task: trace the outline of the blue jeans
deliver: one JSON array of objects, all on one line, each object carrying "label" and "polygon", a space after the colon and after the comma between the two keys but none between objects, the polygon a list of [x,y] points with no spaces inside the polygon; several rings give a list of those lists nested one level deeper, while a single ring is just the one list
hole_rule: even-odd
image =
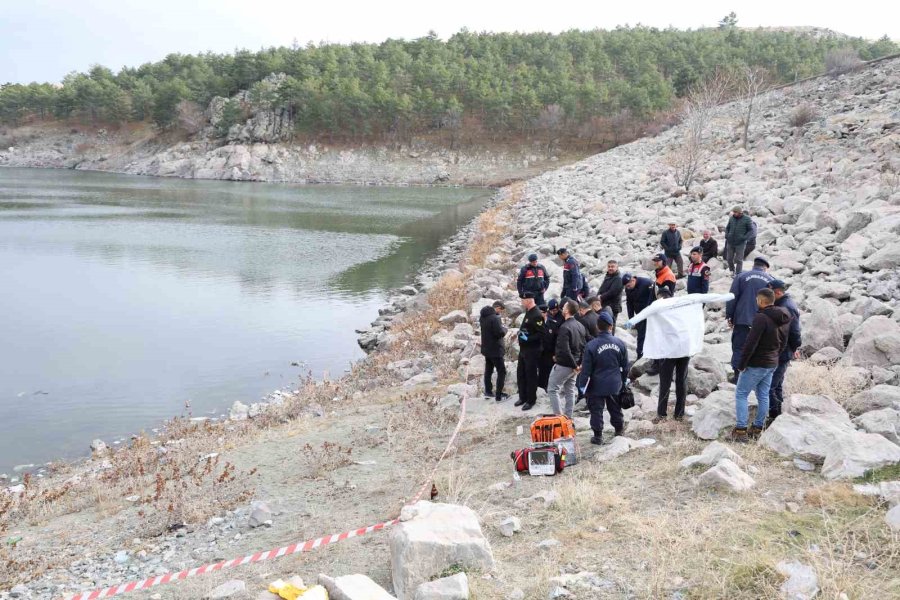
[{"label": "blue jeans", "polygon": [[772,378],[775,368],[748,367],[740,373],[736,387],[735,401],[736,409],[736,427],[746,429],[749,416],[748,399],[751,391],[755,391],[758,402],[758,408],[754,423],[755,427],[763,427],[769,408],[769,395]]}]

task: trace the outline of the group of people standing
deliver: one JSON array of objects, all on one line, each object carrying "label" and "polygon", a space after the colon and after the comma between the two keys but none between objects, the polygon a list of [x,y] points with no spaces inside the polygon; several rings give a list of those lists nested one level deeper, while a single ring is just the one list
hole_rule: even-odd
[{"label": "group of people standing", "polygon": [[[534,407],[538,388],[546,389],[553,412],[572,417],[577,398],[584,396],[591,415],[592,443],[602,444],[603,412],[608,411],[616,436],[623,433],[624,421],[618,397],[630,376],[626,345],[614,334],[624,295],[628,321],[625,326],[637,330],[637,358],[643,357],[646,343],[651,349],[648,373],[661,377],[656,423],[667,418],[670,389],[675,384],[676,399],[673,418],[683,419],[690,357],[700,350],[705,331],[702,304],[727,300],[726,315],[732,330],[732,365],[738,375],[736,395],[737,422],[731,436],[740,442],[755,436],[764,428],[767,415],[772,420],[780,414],[786,368],[800,347],[799,309],[787,293],[785,283],[769,276],[767,259],[758,256],[751,271],[743,272],[744,258],[755,248],[756,226],[740,207],[733,208],[725,230],[724,256],[734,277],[730,295],[709,294],[711,268],[706,262],[719,255],[718,243],[709,231],[704,231],[701,242],[690,250],[686,269],[682,257],[683,239],[676,223],[669,223],[658,242],[662,251],[652,257],[654,271],[650,277],[621,273],[617,261],[609,260],[603,280],[593,296],[575,258],[563,247],[556,252],[564,266],[561,298],[545,301],[551,275],[532,253],[518,274],[517,288],[525,313],[518,333],[519,355],[517,367],[518,399],[515,405],[526,411]],[[485,357],[485,396],[502,402],[506,373],[503,341],[507,331],[502,324],[503,301],[497,301],[481,310],[482,353]],[[747,402],[751,390],[756,392],[759,407],[755,423],[748,429]],[[686,277],[686,296],[675,298],[676,280]],[[497,374],[496,387],[492,384],[494,370]]]}]

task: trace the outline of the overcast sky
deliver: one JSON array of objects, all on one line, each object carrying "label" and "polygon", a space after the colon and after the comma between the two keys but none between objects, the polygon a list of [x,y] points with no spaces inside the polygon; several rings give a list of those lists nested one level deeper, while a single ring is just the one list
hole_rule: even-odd
[{"label": "overcast sky", "polygon": [[740,26],[817,26],[872,39],[885,35],[900,41],[900,2],[888,0],[861,0],[838,2],[801,2],[786,0],[734,0],[730,2],[711,0],[674,2],[670,0],[616,2],[555,0],[536,2],[529,0],[452,0],[448,2],[393,0],[343,1],[333,0],[151,0],[0,0],[0,82],[58,81],[71,70],[83,71],[96,62],[114,69],[160,60],[170,53],[229,52],[237,48],[258,48],[309,42],[381,41],[387,38],[416,38],[432,29],[445,39],[463,27],[476,31],[561,31],[569,29],[611,28],[624,24],[685,28],[713,27],[728,11],[736,11]]}]

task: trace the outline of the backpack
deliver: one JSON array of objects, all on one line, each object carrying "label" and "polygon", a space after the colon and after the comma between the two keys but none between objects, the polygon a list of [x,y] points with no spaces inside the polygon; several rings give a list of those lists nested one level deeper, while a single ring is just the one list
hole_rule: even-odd
[{"label": "backpack", "polygon": [[561,438],[574,438],[576,434],[573,421],[564,415],[546,414],[537,417],[531,425],[531,434],[532,442],[537,443],[552,443]]},{"label": "backpack", "polygon": [[520,473],[527,472],[532,475],[553,475],[563,471],[567,461],[567,453],[566,449],[555,444],[537,444],[529,447],[511,452],[515,470]]}]

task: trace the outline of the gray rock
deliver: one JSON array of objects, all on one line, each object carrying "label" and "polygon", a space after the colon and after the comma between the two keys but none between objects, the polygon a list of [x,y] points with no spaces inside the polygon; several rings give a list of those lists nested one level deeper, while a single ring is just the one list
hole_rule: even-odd
[{"label": "gray rock", "polygon": [[522,528],[520,518],[513,516],[511,516],[504,519],[499,525],[499,530],[502,535],[506,537],[512,537],[515,532],[519,532]]},{"label": "gray rock", "polygon": [[453,565],[466,569],[489,572],[495,565],[490,546],[483,534],[476,515],[469,507],[420,501],[414,505],[405,507],[401,512],[401,521],[391,532],[390,542],[391,562],[394,589],[399,599],[412,597],[417,587]]},{"label": "gray rock", "polygon": [[743,459],[737,454],[725,445],[717,441],[713,441],[705,447],[701,454],[685,457],[679,464],[680,468],[690,468],[697,465],[712,466],[718,463],[721,458],[727,458],[737,465],[743,464]]},{"label": "gray rock", "polygon": [[826,419],[813,415],[798,415],[783,413],[764,431],[759,440],[760,445],[786,457],[797,457],[814,462],[822,462],[828,453],[832,441],[839,435],[855,431],[849,420],[844,422],[833,419]]},{"label": "gray rock", "polygon": [[828,479],[842,479],[860,477],[869,471],[900,462],[900,447],[879,435],[854,431],[850,434],[840,434],[835,436],[828,449],[822,468],[822,475]]},{"label": "gray rock", "polygon": [[464,311],[460,310],[455,310],[442,316],[437,320],[442,324],[449,324],[468,323],[468,315]]},{"label": "gray rock", "polygon": [[776,570],[781,574],[787,578],[780,588],[782,595],[785,600],[810,600],[818,594],[819,590],[817,576],[814,570],[810,566],[794,561],[781,561],[776,566]]},{"label": "gray rock", "polygon": [[240,580],[230,580],[213,589],[206,597],[209,600],[216,600],[222,598],[226,598],[241,594],[246,591],[246,585],[244,581]]},{"label": "gray rock", "polygon": [[405,387],[412,387],[418,385],[428,384],[432,384],[436,382],[436,377],[434,374],[425,372],[427,373],[421,373],[414,376],[405,381],[403,385]]},{"label": "gray rock", "polygon": [[95,439],[90,443],[90,448],[93,454],[98,457],[103,456],[109,451],[108,447],[106,443],[100,439]]},{"label": "gray rock", "polygon": [[468,579],[466,573],[458,573],[450,576],[424,583],[418,586],[415,595],[415,600],[468,600],[469,596],[469,592]]},{"label": "gray rock", "polygon": [[832,347],[840,349],[844,348],[844,334],[838,322],[839,315],[835,306],[829,302],[818,298],[809,298],[807,304],[810,314],[801,316],[801,321],[803,325],[803,342],[802,351],[806,354],[812,354],[826,347]]},{"label": "gray rock", "polygon": [[837,362],[844,354],[836,348],[829,346],[827,346],[816,352],[807,360],[814,364],[829,364]]},{"label": "gray rock", "polygon": [[233,404],[229,412],[229,420],[246,420],[249,415],[249,407],[241,402],[236,400]]},{"label": "gray rock", "polygon": [[854,423],[867,432],[881,435],[890,441],[896,444],[900,444],[900,411],[893,408],[883,408],[881,409],[867,412],[854,419]]},{"label": "gray rock", "polygon": [[861,267],[865,270],[869,271],[892,270],[897,269],[900,265],[900,244],[892,243],[882,248],[870,256],[862,263]]},{"label": "gray rock", "polygon": [[[724,427],[734,425],[736,417],[734,397],[734,392],[727,390],[717,390],[700,401],[699,407],[692,419],[692,430],[700,439],[713,440],[717,438]],[[756,405],[755,394],[749,400],[751,407]]]},{"label": "gray rock", "polygon": [[255,501],[251,503],[251,510],[249,520],[249,526],[252,528],[256,528],[266,524],[267,521],[271,521],[273,517],[273,513],[267,503],[262,501]]},{"label": "gray rock", "polygon": [[853,334],[844,357],[844,361],[851,365],[866,367],[876,366],[887,367],[900,363],[900,324],[886,316],[873,316],[863,322]]},{"label": "gray rock", "polygon": [[792,394],[784,401],[783,412],[795,415],[813,415],[828,419],[835,419],[841,422],[849,422],[849,416],[846,410],[839,404],[827,396],[819,396],[799,394]]},{"label": "gray rock", "polygon": [[742,492],[751,489],[755,484],[754,479],[740,469],[740,467],[728,458],[721,458],[714,466],[705,472],[699,477],[698,482],[700,486],[709,488],[735,492]]},{"label": "gray rock", "polygon": [[885,522],[893,532],[900,532],[900,503],[892,508],[886,513],[885,518]]},{"label": "gray rock", "polygon": [[397,600],[393,596],[365,575],[359,574],[350,575],[333,578],[323,574],[318,575],[318,584],[324,587],[327,592],[330,600]]},{"label": "gray rock", "polygon": [[853,396],[845,403],[850,413],[856,415],[860,415],[875,410],[885,408],[896,407],[900,408],[900,387],[891,385],[880,384],[858,393]]}]

